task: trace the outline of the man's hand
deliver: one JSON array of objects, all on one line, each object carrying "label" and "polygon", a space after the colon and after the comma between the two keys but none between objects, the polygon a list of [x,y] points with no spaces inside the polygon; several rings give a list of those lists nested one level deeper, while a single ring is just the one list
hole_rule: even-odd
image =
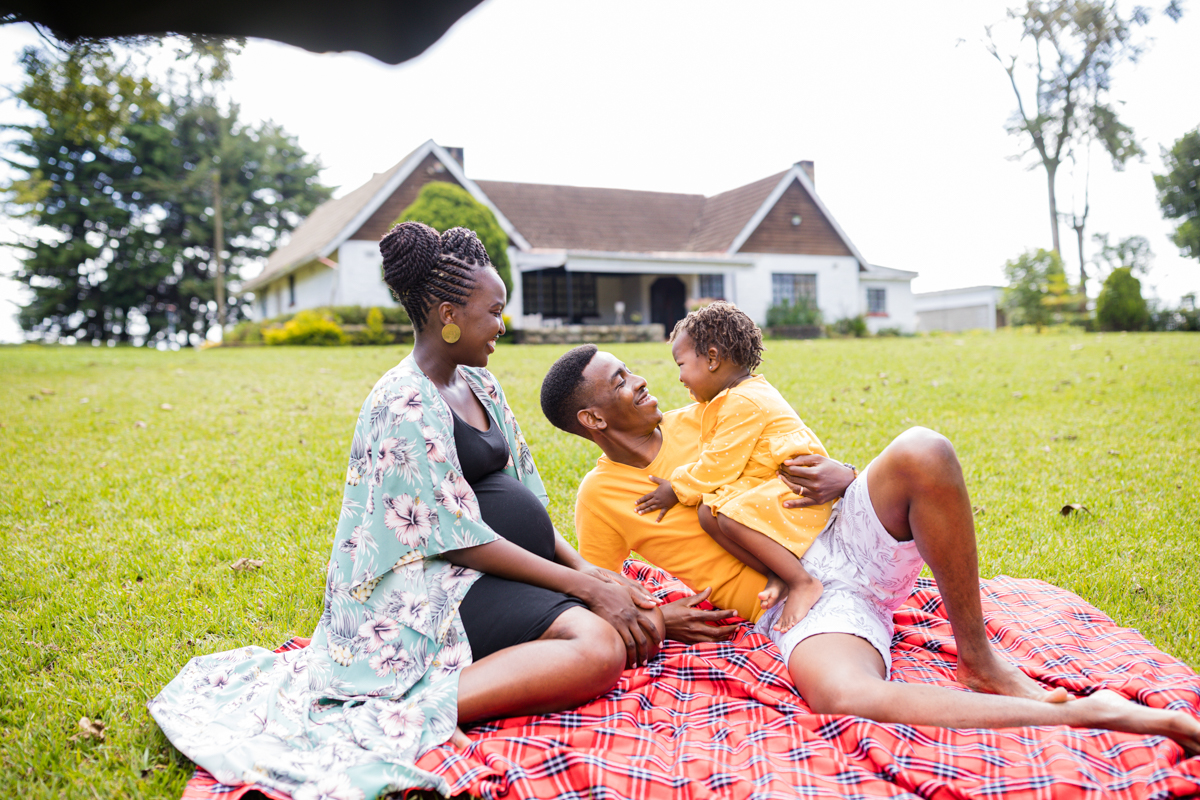
[{"label": "man's hand", "polygon": [[737,611],[725,610],[707,610],[695,608],[698,604],[707,599],[711,593],[711,587],[707,587],[698,594],[661,606],[667,638],[687,644],[728,640],[738,628],[734,625],[721,626],[716,624],[723,620],[737,615]]},{"label": "man's hand", "polygon": [[785,508],[799,508],[826,503],[843,496],[846,489],[855,479],[854,471],[833,459],[818,455],[802,455],[784,461],[778,474],[785,484],[801,497],[783,502]]},{"label": "man's hand", "polygon": [[579,571],[605,582],[612,583],[622,586],[628,590],[635,604],[642,608],[651,609],[658,607],[658,602],[652,595],[648,593],[643,585],[619,573],[584,562],[587,566],[580,566]]},{"label": "man's hand", "polygon": [[635,505],[638,515],[661,510],[655,522],[660,522],[668,510],[678,503],[678,499],[669,481],[650,475],[651,480],[658,484],[656,489],[638,499]]}]

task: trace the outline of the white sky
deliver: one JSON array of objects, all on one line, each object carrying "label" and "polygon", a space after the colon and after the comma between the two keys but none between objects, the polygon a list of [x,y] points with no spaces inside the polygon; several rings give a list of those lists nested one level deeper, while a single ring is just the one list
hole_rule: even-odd
[{"label": "white sky", "polygon": [[[714,194],[765,177],[804,159],[815,160],[818,191],[849,236],[872,263],[917,271],[916,292],[1002,281],[1002,264],[1027,248],[1050,245],[1044,173],[1012,160],[1023,144],[1003,130],[1015,102],[1005,74],[983,47],[983,25],[1003,20],[1006,2],[929,0],[917,6],[890,2],[710,2],[706,0],[489,0],[461,21],[420,59],[390,67],[358,54],[313,54],[273,42],[253,41],[235,61],[229,93],[241,106],[243,120],[277,120],[326,166],[321,178],[345,193],[393,164],[426,139],[465,148],[467,173],[475,178]],[[1159,150],[1200,123],[1200,92],[1186,90],[1200,72],[1200,3],[1191,3],[1179,24],[1158,16],[1145,31],[1155,39],[1140,63],[1119,69],[1112,93],[1148,155],[1117,174],[1099,152],[1092,157],[1090,234],[1145,235],[1158,257],[1143,290],[1170,303],[1200,287],[1200,263],[1179,257],[1156,202],[1151,173],[1162,170]],[[37,36],[27,27],[0,26],[0,85],[15,86],[21,78],[15,59]],[[0,277],[0,340],[15,341],[16,284]],[[1078,274],[1074,232],[1061,227],[1069,276]],[[1065,168],[1058,184],[1060,210],[1072,208],[1072,178]],[[0,101],[0,122],[19,117],[13,100]],[[16,265],[10,252],[0,250],[0,273],[11,274]]]}]

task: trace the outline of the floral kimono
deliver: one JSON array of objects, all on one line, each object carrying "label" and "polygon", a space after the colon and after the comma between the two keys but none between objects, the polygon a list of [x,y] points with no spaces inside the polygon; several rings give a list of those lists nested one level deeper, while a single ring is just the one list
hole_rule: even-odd
[{"label": "floral kimono", "polygon": [[[277,655],[255,646],[194,658],[149,704],[150,712],[174,746],[225,784],[255,783],[287,792],[297,798],[370,798],[387,789],[417,787],[449,792],[444,780],[413,766],[422,753],[446,741],[456,725],[458,674],[472,659],[457,609],[479,572],[454,566],[439,555],[496,540],[497,534],[481,521],[477,500],[462,474],[454,441],[451,411],[411,355],[379,379],[360,411],[352,444],[340,519],[328,568],[323,612],[309,647]],[[547,498],[528,446],[495,378],[485,369],[459,368],[505,437],[511,454],[505,471],[525,484],[545,505]]]}]

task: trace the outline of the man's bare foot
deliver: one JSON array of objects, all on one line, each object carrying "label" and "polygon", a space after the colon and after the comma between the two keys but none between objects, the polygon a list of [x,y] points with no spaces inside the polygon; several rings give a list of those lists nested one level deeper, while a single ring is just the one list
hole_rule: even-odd
[{"label": "man's bare foot", "polygon": [[803,619],[820,598],[823,592],[823,586],[821,582],[812,578],[801,583],[788,587],[788,594],[781,612],[773,628],[778,631],[787,631]]},{"label": "man's bare foot", "polygon": [[1014,665],[992,652],[987,664],[971,664],[960,656],[956,677],[958,682],[977,692],[1023,698],[1052,703],[1062,703],[1071,699],[1067,690],[1060,687],[1050,690],[1044,688]]},{"label": "man's bare foot", "polygon": [[1177,742],[1190,758],[1200,754],[1200,721],[1183,712],[1155,709],[1140,705],[1110,690],[1100,690],[1071,704],[1078,711],[1083,712],[1084,716],[1079,725],[1133,733],[1166,736]]},{"label": "man's bare foot", "polygon": [[788,588],[786,583],[773,573],[768,572],[765,588],[757,595],[762,609],[770,609],[781,599],[787,595]]},{"label": "man's bare foot", "polygon": [[450,738],[450,741],[453,747],[457,749],[467,749],[472,743],[469,737],[463,732],[461,728],[456,726],[456,727]]}]

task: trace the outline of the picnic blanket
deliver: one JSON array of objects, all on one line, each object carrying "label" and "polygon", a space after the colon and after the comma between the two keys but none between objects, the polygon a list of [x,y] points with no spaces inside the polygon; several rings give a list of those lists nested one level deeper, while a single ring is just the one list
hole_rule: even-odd
[{"label": "picnic blanket", "polygon": [[[542,716],[509,718],[469,728],[474,744],[463,752],[444,745],[422,756],[419,767],[445,776],[454,792],[485,798],[604,798],[612,800],[829,797],[966,798],[1166,798],[1200,794],[1200,758],[1185,760],[1182,749],[1167,738],[1058,727],[970,730],[876,723],[862,718],[813,714],[795,691],[776,646],[744,624],[732,641],[688,646],[670,640],[649,666],[625,672],[617,686],[603,697],[572,711]],[[1136,631],[1121,627],[1076,595],[1040,581],[1001,577],[980,584],[990,639],[1007,658],[1044,683],[1082,695],[1104,686],[1150,706],[1185,710],[1200,716],[1200,677],[1180,661],[1156,649]],[[895,619],[892,680],[965,689],[954,682],[955,642],[934,582],[922,579]],[[184,800],[237,800],[252,789],[282,800],[284,795],[254,786],[224,786],[201,768],[185,788]],[[629,560],[624,570],[667,602],[691,594],[680,582],[651,565]],[[308,644],[299,638],[284,645],[280,651]]]}]

